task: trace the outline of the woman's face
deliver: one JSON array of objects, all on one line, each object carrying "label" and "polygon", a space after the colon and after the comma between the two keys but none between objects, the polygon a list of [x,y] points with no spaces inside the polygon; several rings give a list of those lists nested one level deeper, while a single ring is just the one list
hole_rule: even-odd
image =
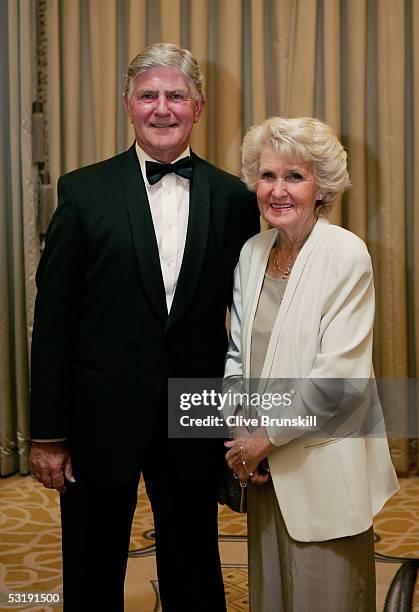
[{"label": "woman's face", "polygon": [[278,154],[274,148],[269,146],[262,150],[260,158],[256,193],[261,216],[274,227],[284,231],[292,238],[293,234],[298,237],[306,231],[310,231],[316,219],[315,212],[315,207],[318,194],[318,190],[313,173],[309,165],[290,161]]}]

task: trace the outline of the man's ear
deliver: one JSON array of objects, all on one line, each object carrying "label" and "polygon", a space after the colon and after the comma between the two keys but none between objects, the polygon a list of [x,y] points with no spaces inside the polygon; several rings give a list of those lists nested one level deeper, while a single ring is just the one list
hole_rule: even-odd
[{"label": "man's ear", "polygon": [[123,103],[131,123],[133,123],[132,114],[131,112],[130,101],[125,94],[123,97]]},{"label": "man's ear", "polygon": [[196,106],[194,116],[194,123],[197,123],[202,115],[204,111],[206,102],[205,97],[203,94],[197,102],[196,101]]}]

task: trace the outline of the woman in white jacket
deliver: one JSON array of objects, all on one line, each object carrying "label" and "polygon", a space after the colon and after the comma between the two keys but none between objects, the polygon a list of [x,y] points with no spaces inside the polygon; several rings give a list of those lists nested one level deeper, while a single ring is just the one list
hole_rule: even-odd
[{"label": "woman in white jacket", "polygon": [[[372,518],[398,487],[384,432],[374,428],[375,435],[358,435],[372,402],[372,343],[374,312],[374,289],[370,256],[363,241],[349,231],[329,223],[324,214],[349,185],[345,151],[331,129],[314,118],[272,118],[250,129],[243,142],[243,178],[250,189],[256,191],[261,215],[273,228],[250,239],[244,246],[235,274],[234,301],[231,316],[231,334],[225,372],[225,385],[231,386],[241,380],[250,397],[253,390],[265,399],[282,390],[283,404],[254,409],[260,418],[265,417],[264,425],[249,433],[237,427],[226,457],[230,468],[243,483],[248,481],[248,524],[250,609],[254,612],[370,612],[375,609],[375,581]],[[234,424],[245,423],[248,406],[236,408]]]}]

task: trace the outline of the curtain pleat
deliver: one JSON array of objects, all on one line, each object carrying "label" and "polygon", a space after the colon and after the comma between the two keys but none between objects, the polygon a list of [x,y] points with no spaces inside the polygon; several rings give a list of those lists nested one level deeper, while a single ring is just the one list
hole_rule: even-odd
[{"label": "curtain pleat", "polygon": [[127,35],[128,60],[124,68],[139,51],[147,45],[147,4],[146,0],[138,0],[135,2],[128,2],[128,10],[127,21],[125,24],[121,24],[124,30],[126,26],[128,37]]},{"label": "curtain pleat", "polygon": [[213,120],[210,131],[210,142],[212,140],[215,163],[236,174],[240,172],[240,152],[242,129],[242,113],[243,103],[241,95],[242,81],[242,0],[231,0],[227,2],[216,0],[216,22],[214,26],[215,42],[211,59],[211,89],[209,96],[211,107],[210,111],[214,110]]},{"label": "curtain pleat", "polygon": [[[322,51],[322,59],[323,71],[322,88],[320,95],[316,95],[316,99],[322,99],[322,111],[320,115],[315,108],[315,114],[322,117],[326,123],[332,127],[336,133],[342,136],[341,123],[341,77],[340,54],[336,54],[336,49],[339,48],[341,36],[340,26],[341,22],[340,9],[340,3],[333,0],[323,0],[322,14],[318,15],[321,19],[321,31],[318,23],[318,28],[317,32],[322,31],[320,43]],[[330,220],[338,225],[342,224],[341,199],[338,200],[333,208],[330,215]],[[317,83],[315,78],[315,88]]]},{"label": "curtain pleat", "polygon": [[364,240],[368,239],[367,231],[368,223],[368,203],[366,187],[367,178],[366,171],[366,119],[364,109],[369,102],[366,98],[366,53],[367,47],[366,30],[366,0],[347,0],[344,4],[343,13],[341,17],[342,31],[341,29],[342,43],[346,51],[341,57],[342,75],[342,101],[341,106],[342,128],[342,137],[348,153],[350,172],[351,176],[356,177],[351,188],[345,197],[345,204],[342,221]]},{"label": "curtain pleat", "polygon": [[[66,132],[64,114],[61,109],[62,87],[60,83],[62,76],[62,57],[65,37],[60,22],[60,14],[59,5],[56,0],[46,0],[46,28],[47,46],[46,59],[47,65],[46,76],[46,109],[45,118],[49,155],[48,165],[56,205],[56,186],[59,175],[63,172],[63,168],[69,169],[74,168],[80,158],[78,154],[74,154],[72,163],[66,163],[64,156],[64,148],[62,144],[65,140],[67,152],[74,148],[65,138]],[[79,120],[77,129],[73,135],[76,142],[82,137]],[[73,58],[75,57],[74,65],[78,66],[77,55],[79,45],[75,45]],[[73,5],[77,12],[79,2],[75,1]],[[66,70],[65,81],[71,78]],[[77,88],[78,96],[81,97],[80,88]],[[65,29],[70,29],[69,21]],[[73,84],[78,87],[77,81]],[[77,143],[76,152],[79,147]]]},{"label": "curtain pleat", "polygon": [[378,13],[378,52],[381,59],[378,68],[378,78],[379,98],[378,102],[379,182],[380,205],[379,209],[380,251],[379,272],[381,277],[382,317],[383,322],[382,341],[382,350],[386,355],[386,359],[382,363],[382,376],[403,377],[407,375],[406,350],[406,321],[396,324],[397,312],[406,312],[405,259],[405,236],[406,232],[404,207],[405,203],[405,144],[402,136],[405,130],[404,68],[405,62],[404,35],[404,24],[400,9],[400,3],[396,0],[384,0],[380,3],[388,9]]},{"label": "curtain pleat", "polygon": [[119,67],[117,76],[118,90],[116,98],[117,102],[117,114],[121,132],[118,138],[117,151],[121,151],[133,144],[134,138],[131,125],[122,106],[123,84],[123,74],[128,64],[142,48],[146,47],[147,41],[147,4],[146,0],[137,0],[137,2],[124,2],[125,12],[120,16],[119,27],[120,32],[118,37],[119,47]]},{"label": "curtain pleat", "polygon": [[315,71],[316,55],[316,38],[318,5],[317,0],[302,0],[295,3],[296,8],[293,12],[294,19],[290,39],[290,51],[286,68],[288,76],[288,87],[284,94],[286,101],[286,115],[309,116],[314,114]]},{"label": "curtain pleat", "polygon": [[[88,70],[88,50],[83,46],[84,38],[80,30],[82,24],[87,24],[88,15],[83,10],[82,0],[65,0],[59,4],[61,9],[57,16],[61,33],[58,39],[54,41],[58,48],[53,51],[57,52],[57,59],[62,58],[62,71],[65,76],[60,82],[60,115],[62,119],[62,126],[61,139],[65,144],[62,150],[64,165],[69,168],[76,168],[80,159],[88,160],[84,146],[85,142],[89,143],[92,157],[94,153],[94,122],[92,116],[93,107],[92,100],[92,84],[90,70]],[[58,140],[60,135],[60,126],[58,126]],[[55,76],[61,77],[60,73],[55,72]],[[55,71],[60,68],[55,65]],[[90,120],[86,121],[88,115]]]},{"label": "curtain pleat", "polygon": [[120,75],[116,74],[117,48],[117,0],[91,0],[88,13],[89,37],[89,54],[87,55],[92,89],[92,99],[98,103],[92,106],[90,120],[93,126],[94,133],[93,135],[94,149],[103,151],[103,157],[111,157],[116,149],[116,124],[117,109],[120,105],[120,95],[118,98]]},{"label": "curtain pleat", "polygon": [[30,355],[30,346],[35,298],[35,275],[39,257],[39,243],[37,234],[36,201],[36,184],[37,176],[32,157],[33,144],[32,139],[32,107],[34,75],[33,56],[34,43],[33,32],[33,5],[27,0],[21,0],[19,15],[19,58],[20,128],[20,166],[21,200],[17,198],[14,203],[15,217],[15,231],[16,239],[13,251],[13,261],[18,263],[15,267],[14,302],[16,306],[14,311],[15,325],[16,399],[17,429],[16,433],[18,460],[18,468],[21,473],[28,473],[29,436],[29,420],[28,416],[29,398],[28,381],[30,381],[29,365]]},{"label": "curtain pleat", "polygon": [[[190,5],[190,9],[188,33],[188,37],[190,41],[190,48],[194,50],[195,55],[203,73],[207,76],[206,91],[206,97],[208,100],[208,95],[211,85],[208,81],[209,69],[208,46],[209,37],[208,20],[209,16],[208,3],[209,0],[193,0]],[[204,157],[208,157],[209,139],[209,134],[208,105],[201,119],[194,127],[192,134],[191,145],[196,152]]]},{"label": "curtain pleat", "polygon": [[[377,40],[379,61],[378,66],[378,127],[379,203],[378,214],[379,236],[379,258],[376,263],[380,278],[379,293],[381,334],[380,338],[381,366],[381,376],[388,378],[403,378],[408,376],[407,349],[406,258],[405,247],[406,237],[405,214],[405,199],[406,195],[405,176],[406,163],[404,137],[399,137],[405,133],[405,48],[404,15],[397,0],[382,0],[379,5],[377,26],[378,34]],[[407,473],[409,466],[409,447],[407,439],[391,440],[391,450],[400,473]],[[401,431],[407,431],[409,418],[408,411],[399,408],[408,406],[408,396],[407,389],[401,389],[398,399],[399,405],[393,406],[399,415]],[[405,313],[401,320],[397,314]]]},{"label": "curtain pleat", "polygon": [[0,170],[0,266],[0,475],[4,476],[18,471],[23,474],[28,472],[29,432],[28,410],[29,406],[29,339],[31,334],[34,294],[34,278],[38,257],[38,249],[35,213],[35,173],[32,163],[32,102],[34,77],[32,59],[33,55],[32,42],[33,20],[32,3],[27,0],[2,2],[0,8],[0,29],[3,46],[0,74],[3,86],[0,104],[1,127]]},{"label": "curtain pleat", "polygon": [[[264,4],[263,0],[251,2],[250,8],[251,10],[250,21],[251,25],[250,42],[250,69],[246,67],[251,76],[251,86],[253,94],[251,97],[251,125],[262,122],[267,116],[267,91],[266,74],[264,69],[265,63],[265,45],[263,44],[265,33],[264,27],[265,23]],[[245,125],[245,129],[251,126]],[[257,90],[257,94],[253,93]]]},{"label": "curtain pleat", "polygon": [[179,45],[181,44],[181,0],[172,0],[169,3],[165,0],[160,0],[161,30],[161,40],[173,43]]},{"label": "curtain pleat", "polygon": [[[412,272],[411,276],[413,285],[412,292],[412,332],[411,339],[414,344],[412,361],[411,376],[418,376],[419,362],[419,242],[418,238],[419,232],[419,121],[414,120],[412,126],[407,126],[412,137],[412,166],[410,178],[412,182],[412,212],[411,216],[412,222]],[[411,108],[412,118],[417,116],[417,107],[419,96],[419,2],[415,0],[412,4],[411,22],[411,30],[410,34],[412,43],[411,55],[412,67],[412,103]],[[419,432],[419,397],[415,396],[414,401],[416,408],[416,425]],[[419,473],[419,443],[416,452],[416,466]]]},{"label": "curtain pleat", "polygon": [[333,128],[337,133],[341,133],[341,55],[335,52],[339,47],[342,34],[340,26],[341,22],[340,8],[340,4],[334,0],[324,0],[323,9],[322,30],[323,34],[321,42],[322,45],[324,73],[322,97],[323,101],[323,115],[325,122]]}]

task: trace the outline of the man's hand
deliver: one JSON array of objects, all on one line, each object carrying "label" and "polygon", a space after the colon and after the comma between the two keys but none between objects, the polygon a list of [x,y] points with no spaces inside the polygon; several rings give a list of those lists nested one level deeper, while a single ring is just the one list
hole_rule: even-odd
[{"label": "man's hand", "polygon": [[55,489],[61,493],[64,493],[66,489],[65,484],[65,480],[74,483],[75,481],[72,470],[71,457],[69,447],[67,442],[63,441],[61,442],[32,442],[32,446],[29,458],[29,464],[33,476],[47,488]]}]

